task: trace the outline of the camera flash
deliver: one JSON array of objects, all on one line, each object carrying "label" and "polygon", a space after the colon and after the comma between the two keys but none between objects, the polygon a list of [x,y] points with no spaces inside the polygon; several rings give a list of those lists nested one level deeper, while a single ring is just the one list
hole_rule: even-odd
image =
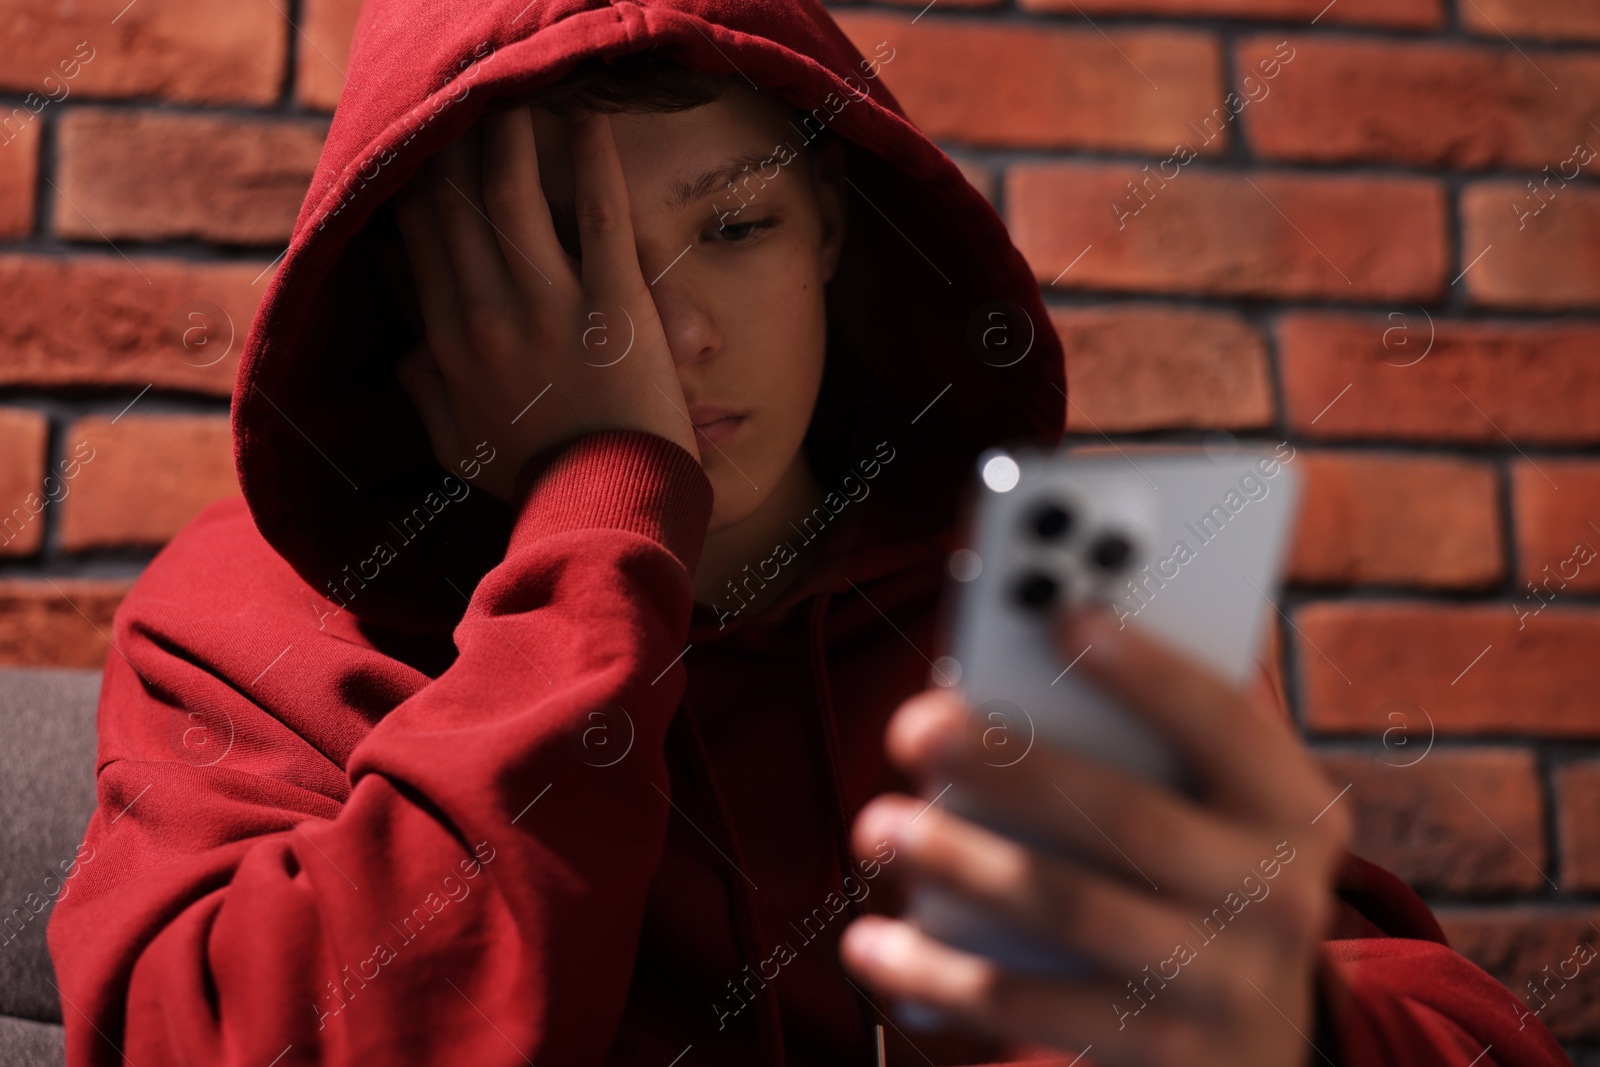
[{"label": "camera flash", "polygon": [[982,479],[987,488],[995,492],[1003,493],[1015,488],[1020,478],[1020,470],[1016,461],[1007,455],[1001,454],[987,460],[982,467]]}]

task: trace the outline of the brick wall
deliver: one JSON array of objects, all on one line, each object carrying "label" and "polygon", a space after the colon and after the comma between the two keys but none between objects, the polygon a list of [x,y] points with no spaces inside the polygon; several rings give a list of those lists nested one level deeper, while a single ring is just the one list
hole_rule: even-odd
[{"label": "brick wall", "polygon": [[[836,7],[845,29],[866,47],[888,36],[898,51],[886,83],[998,204],[1040,279],[1070,353],[1073,437],[1086,443],[1241,437],[1293,441],[1309,488],[1279,645],[1295,713],[1359,816],[1361,851],[1410,880],[1437,908],[1455,944],[1516,990],[1555,971],[1581,940],[1600,940],[1600,611],[1600,285],[1600,4],[1582,0],[947,0]],[[235,492],[225,415],[237,351],[296,212],[341,85],[353,0],[0,2],[0,257],[0,498],[14,517],[0,532],[0,663],[100,665],[109,615],[147,558],[206,502]],[[1583,1063],[1600,1064],[1600,979],[1587,972],[1556,993],[1540,1015]]]}]

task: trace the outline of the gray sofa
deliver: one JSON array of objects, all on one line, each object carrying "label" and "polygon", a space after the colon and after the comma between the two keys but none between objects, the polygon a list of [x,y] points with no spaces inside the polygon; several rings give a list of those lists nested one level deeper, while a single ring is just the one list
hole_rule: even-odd
[{"label": "gray sofa", "polygon": [[[65,1063],[61,1008],[44,936],[63,868],[75,855],[94,805],[95,714],[102,671],[19,667],[0,669],[0,922],[0,1063],[12,1067],[59,1067]],[[46,899],[52,903],[36,914],[33,909]]]}]

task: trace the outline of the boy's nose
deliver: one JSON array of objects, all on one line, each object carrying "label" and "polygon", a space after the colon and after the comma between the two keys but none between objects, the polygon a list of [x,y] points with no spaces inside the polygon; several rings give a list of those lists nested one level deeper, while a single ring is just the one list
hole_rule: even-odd
[{"label": "boy's nose", "polygon": [[[661,317],[662,327],[675,363],[681,365],[710,359],[720,349],[721,341],[720,331],[705,304],[692,289],[686,273],[676,280],[672,275],[681,264],[674,264],[663,270],[659,270],[654,282],[649,285],[651,296]],[[650,283],[651,276],[646,272],[646,282]]]}]

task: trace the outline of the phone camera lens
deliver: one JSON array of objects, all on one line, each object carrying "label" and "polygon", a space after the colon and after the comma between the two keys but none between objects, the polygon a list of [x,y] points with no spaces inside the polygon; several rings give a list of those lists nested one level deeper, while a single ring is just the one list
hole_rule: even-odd
[{"label": "phone camera lens", "polygon": [[1104,570],[1113,571],[1121,568],[1132,558],[1133,546],[1127,538],[1117,533],[1101,535],[1094,543],[1090,550],[1090,556],[1096,566]]},{"label": "phone camera lens", "polygon": [[1013,591],[1016,600],[1024,607],[1030,610],[1041,610],[1050,606],[1056,599],[1059,587],[1057,581],[1049,575],[1041,572],[1030,572],[1016,582]]},{"label": "phone camera lens", "polygon": [[1052,541],[1061,539],[1070,533],[1074,525],[1074,514],[1057,503],[1046,503],[1038,508],[1032,515],[1031,524],[1033,531],[1042,539]]}]

